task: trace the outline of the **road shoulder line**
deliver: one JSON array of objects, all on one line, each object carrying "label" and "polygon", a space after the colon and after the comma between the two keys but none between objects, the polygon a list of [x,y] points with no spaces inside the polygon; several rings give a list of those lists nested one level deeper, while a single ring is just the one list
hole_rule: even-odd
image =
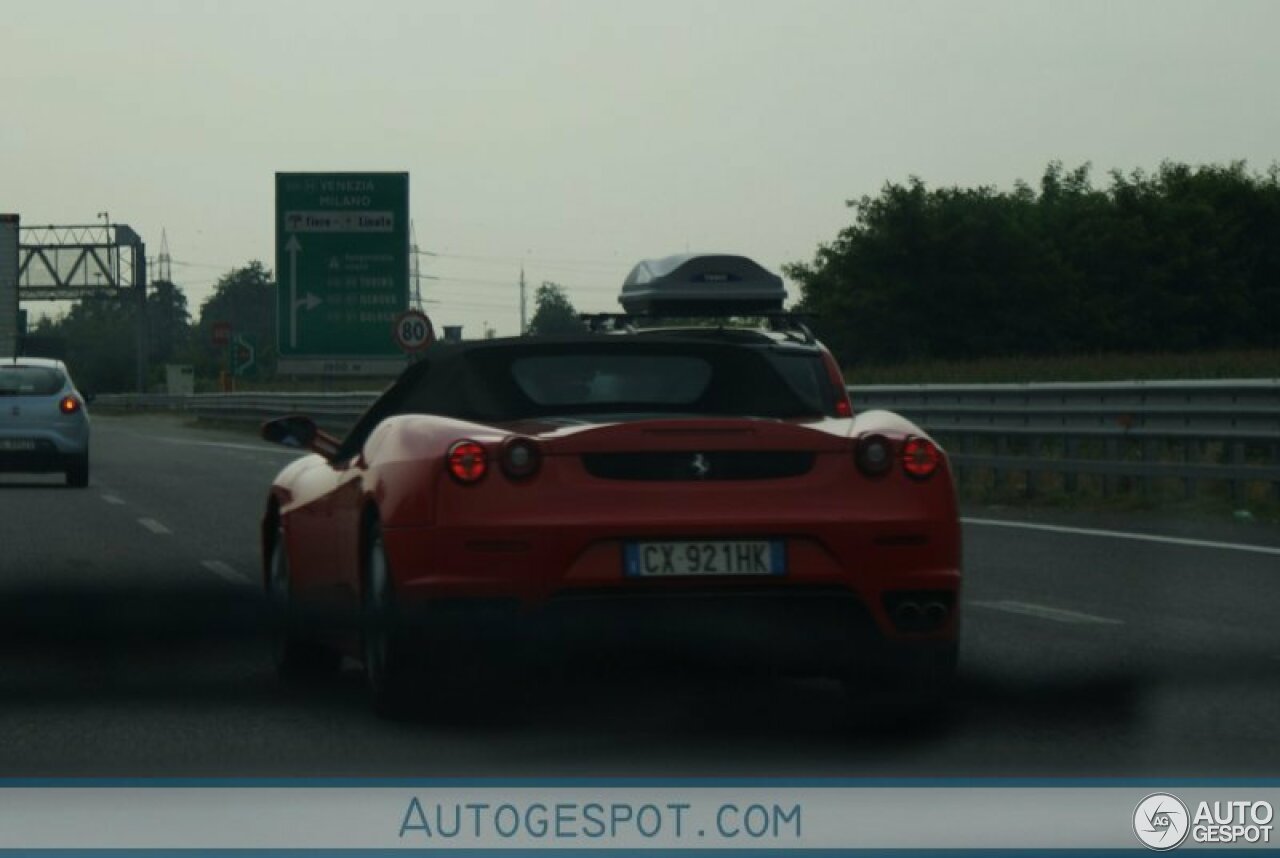
[{"label": "road shoulder line", "polygon": [[1041,605],[1010,600],[999,600],[995,601],[972,601],[968,605],[1059,622],[1081,624],[1110,625],[1124,625],[1122,620]]},{"label": "road shoulder line", "polygon": [[168,535],[172,533],[164,524],[153,518],[139,518],[138,523],[154,534],[159,535]]},{"label": "road shoulder line", "polygon": [[1160,535],[1086,528],[1006,520],[962,517],[961,522],[967,525],[1002,527],[1074,535],[1121,539],[1211,549],[1240,551],[1267,555],[1280,556],[1280,547],[1276,547],[1165,536]]}]

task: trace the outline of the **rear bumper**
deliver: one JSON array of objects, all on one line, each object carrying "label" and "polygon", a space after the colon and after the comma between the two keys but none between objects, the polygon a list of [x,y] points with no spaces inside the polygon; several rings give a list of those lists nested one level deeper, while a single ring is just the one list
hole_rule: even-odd
[{"label": "rear bumper", "polygon": [[[399,602],[415,627],[441,631],[445,638],[534,639],[577,646],[614,642],[682,653],[747,654],[754,661],[838,663],[861,654],[875,657],[893,647],[954,643],[958,633],[959,539],[946,524],[900,523],[813,529],[802,536],[754,535],[785,542],[788,568],[785,575],[637,579],[624,574],[623,538],[603,536],[597,531],[563,526],[543,529],[399,528],[382,531]],[[932,622],[904,622],[899,610],[903,603],[945,607],[945,615]],[[648,538],[723,538],[723,531],[649,534]]]},{"label": "rear bumper", "polygon": [[[54,471],[63,469],[69,460],[88,455],[90,431],[87,419],[70,418],[57,425],[25,425],[21,423],[0,426],[0,471]],[[22,451],[3,449],[5,441],[35,442],[35,449]]]},{"label": "rear bumper", "polygon": [[87,454],[87,449],[63,451],[50,441],[41,439],[36,441],[36,449],[19,451],[0,449],[0,472],[41,473],[63,471],[73,461]]},{"label": "rear bumper", "polygon": [[586,658],[616,665],[620,659],[641,659],[645,663],[720,666],[838,675],[860,668],[908,664],[922,652],[954,647],[954,635],[889,638],[881,633],[860,600],[847,592],[819,590],[787,592],[643,594],[575,593],[559,595],[535,610],[524,610],[512,599],[452,599],[406,606],[399,618],[401,631],[420,651],[460,661],[477,656],[568,663]]}]

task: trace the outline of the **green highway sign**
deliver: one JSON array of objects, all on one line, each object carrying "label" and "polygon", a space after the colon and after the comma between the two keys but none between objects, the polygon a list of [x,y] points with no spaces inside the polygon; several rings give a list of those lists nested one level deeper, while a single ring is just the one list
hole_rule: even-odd
[{"label": "green highway sign", "polygon": [[408,173],[276,173],[276,277],[278,286],[277,331],[280,372],[329,373],[386,371],[388,361],[403,366],[399,348],[390,333],[393,321],[408,307],[409,248]]}]

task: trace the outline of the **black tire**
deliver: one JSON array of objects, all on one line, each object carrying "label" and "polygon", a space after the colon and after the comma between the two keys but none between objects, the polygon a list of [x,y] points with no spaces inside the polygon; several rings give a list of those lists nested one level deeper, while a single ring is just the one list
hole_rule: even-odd
[{"label": "black tire", "polygon": [[341,655],[332,648],[305,638],[297,608],[293,600],[288,556],[283,530],[278,527],[271,549],[267,586],[273,614],[273,658],[278,675],[283,679],[294,679],[312,677],[336,672],[341,662]]},{"label": "black tire", "polygon": [[362,652],[365,675],[374,711],[383,718],[398,719],[410,714],[414,707],[413,682],[415,675],[409,657],[410,651],[398,622],[393,582],[379,524],[373,520],[366,531],[362,597],[363,603]]},{"label": "black tire", "polygon": [[89,483],[89,462],[88,453],[70,459],[65,466],[64,472],[67,486],[73,488],[86,488]]}]

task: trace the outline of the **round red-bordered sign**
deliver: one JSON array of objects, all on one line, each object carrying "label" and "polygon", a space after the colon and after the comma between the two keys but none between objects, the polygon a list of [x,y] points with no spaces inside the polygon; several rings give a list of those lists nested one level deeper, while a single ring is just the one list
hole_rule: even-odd
[{"label": "round red-bordered sign", "polygon": [[393,324],[393,336],[398,346],[406,352],[415,352],[423,350],[432,344],[435,340],[434,328],[429,318],[422,312],[415,310],[409,310],[398,315]]}]

